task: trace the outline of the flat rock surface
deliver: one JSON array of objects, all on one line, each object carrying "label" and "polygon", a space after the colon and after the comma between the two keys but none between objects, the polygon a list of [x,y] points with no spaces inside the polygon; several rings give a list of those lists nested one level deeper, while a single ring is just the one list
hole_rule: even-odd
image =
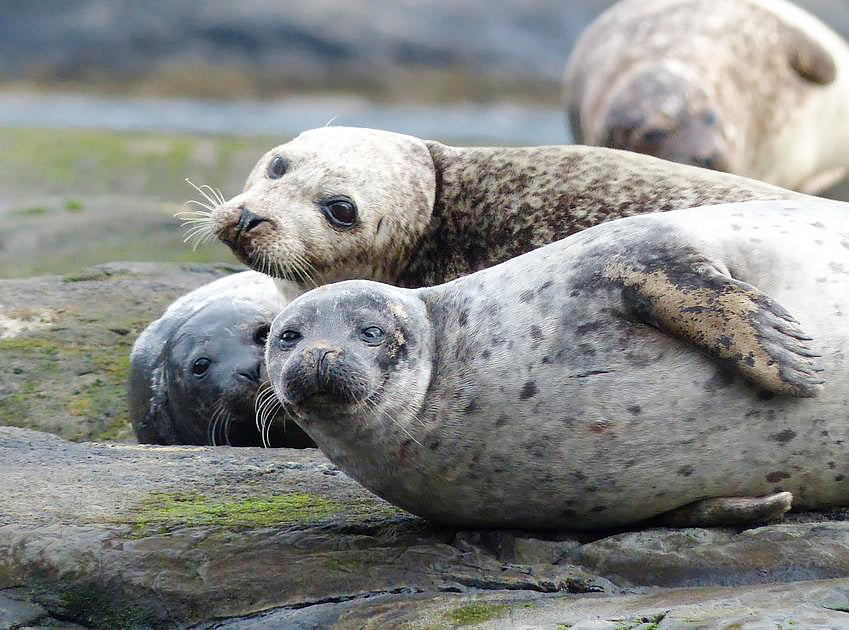
[{"label": "flat rock surface", "polygon": [[781,523],[741,531],[721,529],[653,529],[614,533],[467,531],[436,527],[393,507],[364,490],[314,450],[149,446],[66,441],[49,433],[0,426],[0,618],[7,627],[49,625],[56,620],[89,628],[210,627],[448,627],[486,622],[491,627],[539,627],[593,623],[573,627],[636,628],[663,613],[663,628],[726,626],[682,625],[686,619],[743,620],[755,629],[779,619],[798,619],[803,628],[841,627],[834,619],[849,619],[849,580],[813,581],[849,575],[849,527],[839,514],[798,514]]}]

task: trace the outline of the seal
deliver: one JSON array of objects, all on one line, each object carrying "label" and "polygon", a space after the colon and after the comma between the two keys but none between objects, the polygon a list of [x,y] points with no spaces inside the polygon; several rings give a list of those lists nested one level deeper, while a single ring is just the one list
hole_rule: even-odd
[{"label": "seal", "polygon": [[[259,410],[264,410],[262,391],[269,391],[263,354],[271,320],[285,304],[271,279],[252,270],[220,278],[174,301],[159,319],[150,324],[137,339],[131,352],[128,390],[130,419],[139,442],[157,444],[224,444],[236,446],[259,446],[263,441],[255,419],[255,407],[259,397]],[[265,442],[270,445],[302,448],[315,445],[296,425],[276,417],[274,423],[266,419]]]},{"label": "seal", "polygon": [[647,156],[597,147],[567,146],[531,147],[454,147],[405,135],[371,129],[328,127],[308,131],[264,155],[249,177],[242,193],[225,202],[215,202],[198,235],[201,239],[214,234],[229,245],[238,258],[256,270],[307,288],[333,281],[362,278],[413,288],[438,284],[493,265],[606,220],[654,210],[659,211],[732,201],[792,198],[796,193],[744,178],[660,160]]},{"label": "seal", "polygon": [[623,0],[606,11],[582,33],[567,63],[564,82],[564,102],[575,141],[641,152],[678,162],[731,172],[805,192],[820,192],[846,176],[849,165],[849,128],[844,124],[849,115],[849,46],[839,35],[807,12],[784,0]]},{"label": "seal", "polygon": [[844,203],[815,200],[736,203],[638,216],[602,224],[499,265],[433,288],[405,289],[359,279],[321,287],[296,298],[274,319],[265,354],[276,397],[329,458],[370,490],[401,507],[433,521],[459,526],[596,529],[619,527],[652,519],[682,525],[740,524],[780,516],[791,505],[806,509],[849,504],[849,462],[844,455],[849,432],[849,213]]}]

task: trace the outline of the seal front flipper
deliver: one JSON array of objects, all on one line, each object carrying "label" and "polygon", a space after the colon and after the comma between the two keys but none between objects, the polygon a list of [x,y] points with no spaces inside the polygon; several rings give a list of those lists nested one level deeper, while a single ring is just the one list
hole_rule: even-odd
[{"label": "seal front flipper", "polygon": [[823,382],[813,361],[818,355],[806,344],[813,339],[804,333],[797,322],[783,307],[753,286],[735,279],[717,265],[703,257],[682,258],[671,252],[656,252],[648,263],[617,258],[605,264],[605,277],[622,285],[624,306],[628,314],[667,333],[685,340],[734,369],[754,385],[772,393],[812,398],[818,393]]},{"label": "seal front flipper", "polygon": [[711,527],[748,525],[778,520],[791,508],[793,498],[791,492],[780,492],[762,497],[724,497],[703,499],[662,514],[650,520],[650,524],[670,527]]}]

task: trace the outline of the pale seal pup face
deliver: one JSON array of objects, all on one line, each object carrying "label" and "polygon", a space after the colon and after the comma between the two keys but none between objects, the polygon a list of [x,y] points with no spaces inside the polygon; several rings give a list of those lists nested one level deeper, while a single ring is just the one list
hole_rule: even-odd
[{"label": "pale seal pup face", "polygon": [[330,127],[306,131],[290,142],[269,151],[258,163],[248,179],[243,192],[216,209],[210,227],[247,265],[276,277],[291,279],[308,286],[354,277],[392,278],[429,221],[434,201],[435,177],[433,162],[424,141],[409,136],[368,129]]},{"label": "pale seal pup face", "polygon": [[386,428],[386,437],[403,425],[425,397],[431,369],[432,330],[424,303],[409,292],[368,281],[350,281],[316,289],[297,299],[273,322],[266,353],[272,385],[283,405],[310,435],[321,436],[324,444],[342,446],[357,433],[369,433],[371,440],[381,440],[382,428]]}]

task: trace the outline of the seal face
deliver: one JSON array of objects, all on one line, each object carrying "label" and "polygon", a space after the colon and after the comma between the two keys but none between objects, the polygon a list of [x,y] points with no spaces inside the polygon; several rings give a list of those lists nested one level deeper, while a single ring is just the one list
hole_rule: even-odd
[{"label": "seal face", "polygon": [[[255,408],[261,385],[268,384],[264,361],[264,348],[271,321],[282,305],[270,280],[254,272],[247,272],[222,279],[200,288],[175,302],[160,319],[150,325],[137,340],[131,355],[131,375],[129,386],[131,420],[138,439],[142,443],[260,446],[263,438],[255,420]],[[266,442],[276,446],[304,447],[313,445],[299,428],[278,421],[267,428]]]},{"label": "seal face", "polygon": [[674,525],[736,524],[778,517],[790,507],[849,505],[848,464],[841,456],[849,433],[846,389],[849,346],[849,216],[845,205],[815,200],[741,203],[645,215],[605,223],[496,266],[438,286],[412,290],[361,280],[323,286],[292,301],[273,321],[266,352],[270,382],[285,408],[336,464],[375,493],[412,512],[438,522],[473,527],[602,529],[657,518]]},{"label": "seal face", "polygon": [[240,259],[257,270],[283,280],[294,280],[303,290],[338,280],[364,278],[412,288],[442,283],[501,262],[601,222],[654,209],[658,211],[731,201],[793,197],[793,193],[751,180],[609,149],[574,146],[528,147],[451,147],[405,135],[369,129],[329,127],[311,130],[266,154],[257,164],[240,195],[216,204],[205,226],[191,228],[217,234]]},{"label": "seal face", "polygon": [[575,141],[640,152],[679,162],[731,172],[806,192],[818,192],[843,177],[849,164],[848,133],[842,124],[849,112],[849,45],[814,16],[783,0],[623,0],[606,11],[582,33],[566,65],[563,97]]}]

